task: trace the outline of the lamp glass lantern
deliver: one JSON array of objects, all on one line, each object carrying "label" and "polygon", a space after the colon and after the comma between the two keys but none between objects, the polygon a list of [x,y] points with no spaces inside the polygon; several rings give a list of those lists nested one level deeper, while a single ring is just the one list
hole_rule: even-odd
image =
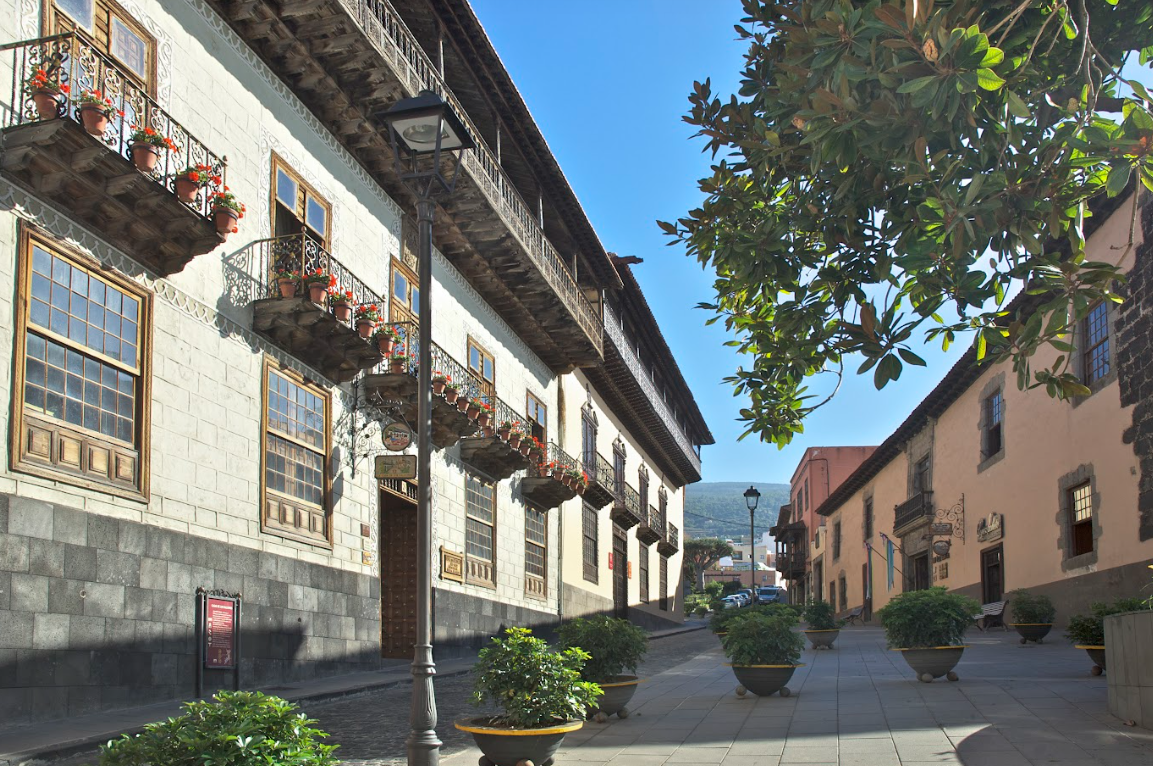
[{"label": "lamp glass lantern", "polygon": [[[476,144],[460,118],[443,98],[431,91],[425,90],[417,96],[400,100],[379,115],[379,119],[389,128],[390,140],[400,175],[404,181],[425,180],[430,181],[429,194],[437,184],[446,192],[452,192],[460,167],[459,156],[465,150],[475,148]],[[443,175],[441,159],[444,153],[458,155],[451,177]]]},{"label": "lamp glass lantern", "polygon": [[754,511],[757,507],[761,494],[755,487],[751,486],[743,493],[748,510]]}]

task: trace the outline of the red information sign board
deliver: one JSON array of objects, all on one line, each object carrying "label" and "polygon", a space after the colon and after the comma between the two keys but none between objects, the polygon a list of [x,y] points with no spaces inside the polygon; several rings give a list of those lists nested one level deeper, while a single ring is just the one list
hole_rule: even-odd
[{"label": "red information sign board", "polygon": [[233,599],[209,597],[206,599],[205,622],[205,668],[225,669],[235,667],[235,621],[237,602]]}]

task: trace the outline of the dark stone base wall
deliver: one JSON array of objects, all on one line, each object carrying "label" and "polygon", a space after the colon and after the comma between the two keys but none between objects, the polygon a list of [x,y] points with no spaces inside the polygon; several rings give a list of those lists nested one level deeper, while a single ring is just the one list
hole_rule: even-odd
[{"label": "dark stone base wall", "polygon": [[[566,586],[562,598],[562,612],[564,620],[601,614],[614,615],[614,603],[610,600],[578,587]],[[633,607],[628,610],[628,619],[641,627],[651,631],[664,630],[681,626],[681,622],[670,611],[668,620],[652,612]],[[652,602],[649,606],[655,609],[657,602]]]},{"label": "dark stone base wall", "polygon": [[509,627],[524,627],[532,629],[535,634],[550,641],[558,623],[558,617],[555,613],[525,608],[476,595],[436,589],[433,598],[433,641],[435,658],[439,660],[474,656],[478,650]]},{"label": "dark stone base wall", "polygon": [[[39,721],[192,696],[196,677],[194,619],[197,586],[243,593],[241,684],[253,687],[380,668],[379,582],[374,578],[142,524],[105,517],[18,496],[0,495],[0,720],[6,724]],[[231,684],[231,672],[212,671],[206,679],[208,689]]]},{"label": "dark stone base wall", "polygon": [[[629,620],[637,625],[650,631],[657,631],[666,630],[683,626],[683,621],[675,618],[672,612],[661,613],[648,611],[633,607],[628,612]],[[661,617],[666,613],[669,617]]]}]

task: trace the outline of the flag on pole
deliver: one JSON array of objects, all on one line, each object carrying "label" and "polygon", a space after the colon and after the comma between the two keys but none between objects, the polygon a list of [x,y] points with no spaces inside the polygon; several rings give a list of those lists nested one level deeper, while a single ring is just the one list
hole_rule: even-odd
[{"label": "flag on pole", "polygon": [[894,559],[895,555],[894,544],[891,539],[886,538],[887,568],[887,588],[891,591],[894,586],[895,574]]},{"label": "flag on pole", "polygon": [[872,599],[872,595],[871,589],[873,569],[872,562],[872,547],[866,542],[867,554],[867,577],[865,587],[865,597],[867,601]]}]

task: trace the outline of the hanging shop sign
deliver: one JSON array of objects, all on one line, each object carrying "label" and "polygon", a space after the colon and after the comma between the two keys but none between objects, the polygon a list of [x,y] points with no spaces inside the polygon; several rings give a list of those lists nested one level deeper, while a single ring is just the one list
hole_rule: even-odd
[{"label": "hanging shop sign", "polygon": [[385,447],[388,451],[398,452],[402,451],[408,447],[412,441],[412,431],[405,423],[395,422],[384,427],[382,431],[382,440]]},{"label": "hanging shop sign", "polygon": [[930,525],[930,533],[935,536],[951,536],[953,533],[953,524],[949,522],[935,522]]},{"label": "hanging shop sign", "polygon": [[1003,535],[1003,514],[992,512],[985,517],[979,520],[977,524],[977,538],[979,542],[989,542],[1001,539]]},{"label": "hanging shop sign", "polygon": [[951,547],[951,542],[948,540],[940,540],[934,542],[932,545],[933,552],[939,557],[946,557],[949,555]]},{"label": "hanging shop sign", "polygon": [[375,468],[374,475],[377,480],[398,479],[416,479],[417,465],[417,455],[378,455],[375,459]]}]

